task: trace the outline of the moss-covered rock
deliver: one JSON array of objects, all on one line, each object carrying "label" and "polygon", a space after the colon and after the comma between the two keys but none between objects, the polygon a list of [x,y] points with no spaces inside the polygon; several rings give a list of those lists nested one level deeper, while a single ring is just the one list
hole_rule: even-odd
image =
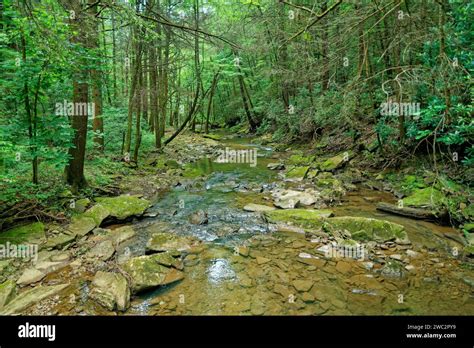
[{"label": "moss-covered rock", "polygon": [[50,248],[57,249],[61,249],[68,244],[73,242],[76,238],[76,234],[60,234],[50,238],[48,238],[46,243],[43,247],[47,249]]},{"label": "moss-covered rock", "polygon": [[406,206],[418,208],[429,208],[436,211],[441,210],[446,201],[446,198],[443,193],[436,189],[431,187],[426,188],[413,190],[411,195],[403,199],[403,204]]},{"label": "moss-covered rock", "polygon": [[327,159],[318,163],[317,166],[321,171],[332,171],[342,167],[344,165],[353,157],[353,155],[352,151],[347,151]]},{"label": "moss-covered rock", "polygon": [[90,203],[90,199],[86,198],[82,198],[84,199],[80,199],[74,202],[73,211],[76,213],[84,213],[84,212],[87,208],[87,207]]},{"label": "moss-covered rock", "polygon": [[269,223],[279,224],[292,224],[304,228],[312,229],[317,227],[317,229],[321,228],[324,222],[324,218],[331,216],[333,214],[331,210],[324,210],[302,209],[288,209],[286,210],[277,210],[265,212],[264,215]]},{"label": "moss-covered rock", "polygon": [[44,226],[40,221],[35,223],[27,224],[28,225],[19,226],[9,230],[0,233],[0,244],[5,244],[6,242],[17,243],[17,244],[25,241],[32,240],[40,239],[45,237],[45,230]]},{"label": "moss-covered rock", "polygon": [[96,199],[102,206],[110,212],[110,216],[114,217],[120,220],[123,220],[131,216],[137,216],[142,215],[145,210],[150,206],[150,202],[144,199],[131,195],[122,195],[117,197],[102,197]]},{"label": "moss-covered rock", "polygon": [[81,215],[77,216],[73,216],[71,220],[71,224],[66,228],[74,235],[84,236],[90,232],[97,226],[95,221],[92,217]]},{"label": "moss-covered rock", "polygon": [[467,223],[463,225],[463,230],[464,230],[468,233],[474,233],[474,223]]},{"label": "moss-covered rock", "polygon": [[474,257],[474,245],[468,245],[464,247],[463,252],[464,250],[464,255],[470,257]]},{"label": "moss-covered rock", "polygon": [[314,181],[316,186],[323,188],[329,188],[338,189],[342,189],[343,187],[341,181],[337,180],[339,179],[331,178],[316,178]]},{"label": "moss-covered rock", "polygon": [[1,284],[0,285],[0,309],[4,307],[6,305],[15,297],[16,293],[16,286],[15,282],[11,280],[8,280]]},{"label": "moss-covered rock", "polygon": [[382,220],[360,217],[351,217],[348,216],[344,217],[334,217],[326,220],[330,227],[338,229],[343,229],[349,231],[351,234],[353,239],[361,241],[366,241],[373,240],[379,242],[384,242],[394,240],[404,243],[409,242],[408,237],[402,225]]},{"label": "moss-covered rock", "polygon": [[208,134],[203,134],[203,137],[206,138],[213,140],[218,141],[222,140],[222,136],[221,136],[217,134],[214,134],[210,133]]},{"label": "moss-covered rock", "polygon": [[301,180],[305,178],[310,168],[309,166],[295,166],[288,169],[288,170],[285,174],[285,176],[286,178],[297,179]]},{"label": "moss-covered rock", "polygon": [[405,273],[403,265],[399,262],[394,260],[388,260],[386,264],[382,267],[380,271],[381,275],[382,275],[389,278],[401,278],[405,276]]},{"label": "moss-covered rock", "polygon": [[82,216],[90,217],[94,220],[97,227],[100,226],[104,219],[108,217],[110,215],[110,211],[101,204],[96,204],[85,212]]},{"label": "moss-covered rock", "polygon": [[160,253],[148,256],[142,256],[133,258],[122,264],[122,268],[129,276],[131,280],[131,288],[133,293],[135,293],[155,287],[172,283],[180,280],[184,278],[184,274],[181,272],[173,268],[169,268],[161,264],[163,260],[163,256]]},{"label": "moss-covered rock", "polygon": [[181,167],[181,166],[177,161],[170,159],[168,160],[166,160],[165,163],[164,163],[167,168],[176,169],[180,169]]},{"label": "moss-covered rock", "polygon": [[301,154],[292,154],[287,161],[288,164],[300,166],[304,165],[308,165],[312,163],[314,161],[315,157],[313,156],[304,156]]},{"label": "moss-covered rock", "polygon": [[189,237],[184,237],[180,236],[170,233],[159,233],[154,233],[147,243],[146,248],[147,252],[151,253],[156,252],[165,252],[169,251],[178,254],[190,251],[194,247],[200,243],[197,240]]},{"label": "moss-covered rock", "polygon": [[132,226],[125,226],[109,231],[108,230],[107,238],[112,241],[113,245],[117,247],[118,246],[125,241],[129,239],[134,237],[136,234]]}]

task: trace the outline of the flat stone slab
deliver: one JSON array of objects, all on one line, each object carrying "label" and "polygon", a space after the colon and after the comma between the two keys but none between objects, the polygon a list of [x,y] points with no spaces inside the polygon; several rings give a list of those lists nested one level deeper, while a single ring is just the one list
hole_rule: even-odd
[{"label": "flat stone slab", "polygon": [[84,236],[86,235],[93,230],[96,226],[95,220],[91,217],[83,216],[76,216],[72,218],[72,222],[67,228],[72,234],[80,236]]},{"label": "flat stone slab", "polygon": [[112,241],[112,243],[116,246],[117,246],[129,239],[134,237],[137,233],[133,230],[132,226],[125,226],[112,230],[110,230],[107,235],[107,238]]},{"label": "flat stone slab", "polygon": [[108,260],[112,257],[115,252],[115,248],[110,240],[107,240],[100,242],[97,244],[91,249],[89,251],[86,255],[87,258],[99,259],[103,261],[107,261]]},{"label": "flat stone slab", "polygon": [[56,294],[66,288],[70,284],[59,284],[61,285],[47,286],[38,286],[24,292],[18,295],[8,304],[0,311],[0,315],[7,315],[18,314],[27,308],[36,303],[48,297]]},{"label": "flat stone slab", "polygon": [[74,234],[60,234],[56,236],[48,239],[44,247],[48,249],[50,248],[57,249],[61,249],[65,246],[72,242],[76,239],[76,235]]},{"label": "flat stone slab", "polygon": [[154,233],[147,243],[146,248],[147,252],[157,252],[174,251],[179,253],[184,252],[191,250],[194,246],[198,244],[199,242],[193,238],[180,236],[170,233]]},{"label": "flat stone slab", "polygon": [[248,203],[250,204],[245,205],[243,209],[246,211],[253,212],[258,212],[271,211],[276,209],[275,207],[257,204],[252,203]]},{"label": "flat stone slab", "polygon": [[34,268],[29,268],[25,270],[24,270],[22,274],[18,280],[17,279],[17,284],[21,286],[29,285],[30,284],[35,283],[43,279],[46,275],[46,274]]}]

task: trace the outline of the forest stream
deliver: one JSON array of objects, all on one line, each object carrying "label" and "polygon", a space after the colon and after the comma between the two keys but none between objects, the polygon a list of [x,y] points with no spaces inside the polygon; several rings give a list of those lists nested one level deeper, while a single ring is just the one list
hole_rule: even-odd
[{"label": "forest stream", "polygon": [[[194,175],[179,181],[173,188],[158,193],[144,217],[125,225],[132,227],[136,234],[116,248],[115,260],[120,264],[124,260],[150,253],[147,246],[154,233],[167,233],[199,241],[199,245],[191,252],[180,255],[182,278],[169,284],[140,292],[132,297],[130,307],[123,313],[131,315],[301,315],[429,315],[433,314],[460,315],[474,312],[474,302],[472,288],[473,270],[462,266],[456,251],[463,246],[449,235],[456,235],[457,231],[449,227],[377,211],[374,204],[381,201],[392,203],[397,201],[392,194],[357,184],[343,196],[339,204],[328,208],[335,217],[357,216],[388,221],[404,226],[410,242],[400,244],[393,241],[361,244],[366,253],[362,258],[346,257],[328,257],[323,248],[334,243],[334,238],[323,234],[312,235],[301,231],[275,227],[259,212],[246,211],[242,208],[250,203],[270,206],[271,192],[277,189],[289,189],[302,190],[313,185],[309,180],[287,180],[276,171],[267,168],[270,163],[279,161],[283,155],[268,147],[252,144],[249,137],[224,139],[222,145],[236,149],[257,150],[258,158],[256,167],[245,163],[218,163],[213,159],[204,157],[189,165],[188,170]],[[32,306],[25,312],[29,314],[53,314],[70,315],[115,314],[89,298],[90,282],[95,275],[89,267],[72,269],[70,266],[49,274],[45,279],[50,285],[67,282],[71,285],[54,297]],[[122,228],[123,223],[107,226],[111,230]]]}]

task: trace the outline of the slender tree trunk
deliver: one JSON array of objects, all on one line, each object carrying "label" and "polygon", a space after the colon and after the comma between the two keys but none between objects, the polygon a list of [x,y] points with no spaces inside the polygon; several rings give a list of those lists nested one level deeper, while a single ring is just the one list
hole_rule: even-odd
[{"label": "slender tree trunk", "polygon": [[[88,83],[86,82],[88,77],[87,70],[81,67],[89,65],[84,61],[80,64],[78,64],[77,69],[74,73],[73,82],[73,100],[75,113],[70,116],[72,127],[74,131],[73,146],[69,148],[68,152],[70,159],[65,169],[66,181],[76,191],[88,185],[84,175],[84,164],[86,148],[88,116],[88,107],[79,108],[81,105],[88,105]],[[75,17],[70,20],[71,29],[74,34],[72,40],[74,43],[84,47],[88,47],[88,37],[87,32],[88,24],[81,9],[82,3],[71,3],[69,10],[75,11]],[[80,108],[82,112],[77,112]]]},{"label": "slender tree trunk", "polygon": [[[32,154],[32,180],[33,184],[38,184],[38,159],[36,155],[36,118],[32,115],[30,102],[29,95],[29,87],[27,81],[25,81],[24,86],[24,95],[25,109],[27,114],[28,120],[28,132],[30,144],[30,150]],[[22,61],[26,66],[26,41],[24,33],[22,31],[21,35],[22,51]]]}]

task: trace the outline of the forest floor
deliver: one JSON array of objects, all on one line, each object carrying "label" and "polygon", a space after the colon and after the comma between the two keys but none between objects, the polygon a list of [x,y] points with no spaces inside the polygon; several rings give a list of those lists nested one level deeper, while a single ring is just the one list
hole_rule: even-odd
[{"label": "forest floor", "polygon": [[[255,315],[434,314],[474,314],[474,276],[472,239],[468,233],[472,228],[472,207],[467,200],[468,188],[428,171],[416,174],[410,166],[398,171],[370,169],[370,151],[363,157],[360,151],[341,143],[282,146],[271,142],[268,137],[231,136],[218,131],[209,137],[187,132],[160,152],[150,152],[137,169],[124,162],[124,172],[113,173],[112,182],[97,189],[103,196],[74,201],[72,222],[21,226],[8,231],[1,236],[24,235],[22,243],[39,244],[40,250],[37,260],[10,258],[1,261],[0,313],[93,315],[118,313],[160,315],[191,314]],[[448,203],[455,201],[465,233],[446,225]],[[240,163],[231,160],[216,161],[219,155],[242,154]]]}]

